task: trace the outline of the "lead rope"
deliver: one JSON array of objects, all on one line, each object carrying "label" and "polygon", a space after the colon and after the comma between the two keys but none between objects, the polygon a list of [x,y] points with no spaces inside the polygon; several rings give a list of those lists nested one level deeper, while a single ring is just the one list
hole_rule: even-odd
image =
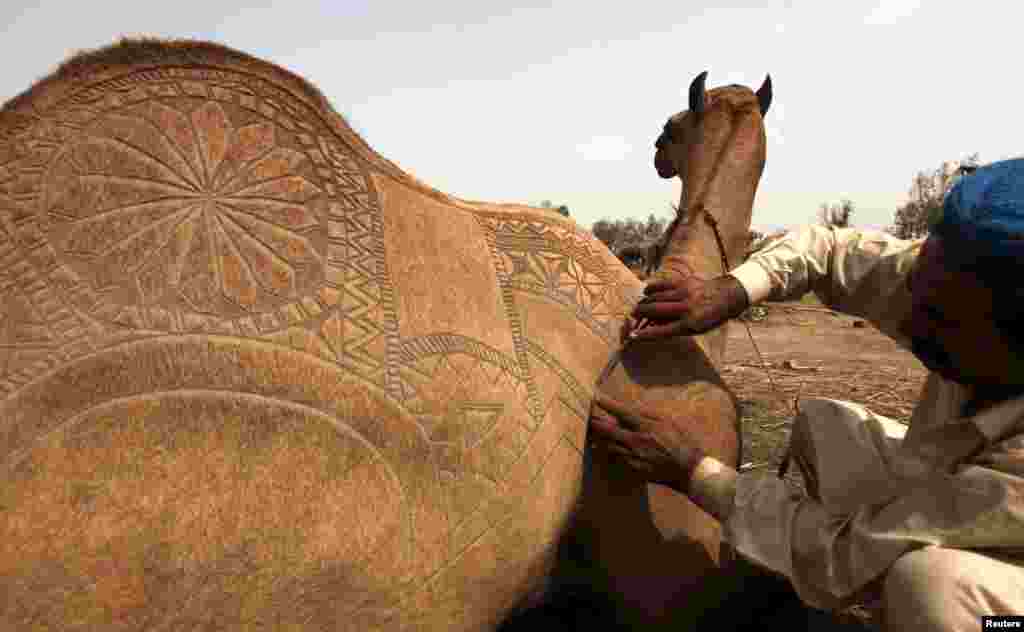
[{"label": "lead rope", "polygon": [[[723,275],[727,275],[731,269],[729,265],[725,248],[719,232],[717,220],[707,210],[701,201],[695,207],[695,211],[701,212],[713,231],[719,251],[723,268]],[[765,371],[772,389],[781,401],[785,402],[785,399],[775,383],[768,365],[765,361],[753,337],[748,322],[743,322],[749,338],[762,367]],[[605,381],[620,362],[622,350],[620,346],[612,356],[597,380],[598,385]],[[788,470],[791,459],[791,441],[787,447],[778,471],[778,477],[783,478]],[[799,390],[793,402],[794,414],[799,416]],[[737,130],[735,126],[725,147],[728,147]],[[642,321],[636,329],[643,329],[648,323]],[[715,161],[715,173],[721,161]],[[677,210],[677,222],[679,216]],[[661,253],[660,258],[665,253]]]},{"label": "lead rope", "polygon": [[[723,274],[728,274],[730,269],[724,244],[719,233],[717,220],[701,205],[699,209],[703,214],[705,219],[713,230],[723,266]],[[748,323],[743,322],[751,343],[766,373],[772,389],[781,400],[786,401],[773,379],[770,370],[754,340]],[[621,360],[621,346],[612,356],[597,380],[598,385],[605,381]],[[723,568],[730,568],[735,561],[735,549],[731,546],[723,545],[720,550],[720,563]],[[787,448],[778,472],[778,477],[783,478],[788,470],[791,458],[790,442]],[[799,414],[798,395],[794,400],[794,408],[795,414]],[[638,328],[642,329],[646,324],[642,323]],[[743,467],[741,462],[738,466]]]},{"label": "lead rope", "polygon": [[[723,267],[723,274],[728,274],[731,269],[728,262],[725,248],[718,229],[718,221],[702,206],[699,210],[713,230],[720,254]],[[749,325],[746,321],[742,321],[749,338],[762,367],[765,371],[772,388],[781,401],[785,401],[780,389],[776,386],[769,368],[756,344]],[[784,477],[789,467],[791,456],[789,447],[787,447],[778,471],[778,478]],[[793,402],[795,415],[799,415],[798,395]]]},{"label": "lead rope", "polygon": [[[702,213],[705,219],[713,230],[723,266],[723,274],[728,274],[730,268],[723,242],[719,233],[717,220],[702,206],[695,209]],[[748,323],[743,321],[749,339],[762,367],[765,371],[774,393],[785,403],[785,398],[775,383],[768,365],[756,344]],[[621,360],[621,347],[615,351],[596,381],[598,385],[604,382]],[[783,478],[788,471],[791,459],[791,442],[787,447],[778,471],[778,477]],[[794,414],[799,416],[799,392],[793,401]],[[649,323],[641,322],[637,329],[642,329]]]}]

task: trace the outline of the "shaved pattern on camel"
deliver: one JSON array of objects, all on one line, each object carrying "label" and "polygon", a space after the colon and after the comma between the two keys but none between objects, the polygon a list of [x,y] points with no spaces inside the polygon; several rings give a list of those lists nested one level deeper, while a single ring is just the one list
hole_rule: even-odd
[{"label": "shaved pattern on camel", "polygon": [[[294,120],[278,100],[257,98],[251,78],[224,72],[172,68],[140,72],[86,88],[44,118],[52,123],[26,128],[16,144],[37,150],[4,166],[8,175],[0,246],[3,349],[0,388],[9,393],[39,374],[107,344],[162,334],[211,333],[273,340],[337,361],[378,385],[385,385],[387,331],[395,320],[382,243],[378,203],[370,178],[329,132],[314,138],[308,116]],[[574,310],[585,324],[611,342],[610,315],[629,306],[601,271],[591,244],[561,223],[527,215],[479,214],[504,268],[507,289],[541,294]],[[393,366],[408,363],[415,344],[394,337]],[[529,381],[524,342],[516,372]],[[439,337],[436,344],[446,345],[457,338]],[[519,316],[510,310],[513,330]]]},{"label": "shaved pattern on camel", "polygon": [[[34,309],[23,316],[52,323],[49,329],[63,347],[65,361],[94,349],[97,329],[105,333],[98,340],[130,338],[168,332],[201,332],[303,341],[303,348],[327,347],[344,365],[377,384],[387,384],[386,344],[397,344],[384,256],[378,204],[368,175],[315,112],[293,97],[269,96],[281,91],[251,76],[203,69],[168,68],[137,72],[88,87],[59,103],[12,143],[23,155],[6,166],[11,183],[0,194],[6,213],[1,255],[15,264],[3,267],[9,283]],[[0,387],[6,393],[51,367],[30,352],[40,344],[30,337],[23,362],[10,361]],[[279,333],[301,325],[308,333]]]},{"label": "shaved pattern on camel", "polygon": [[492,236],[501,259],[508,287],[517,291],[541,295],[558,302],[574,312],[579,319],[605,340],[609,347],[616,345],[618,333],[614,328],[624,312],[632,307],[636,299],[607,269],[607,260],[597,254],[592,236],[579,233],[579,228],[567,226],[567,222],[524,214],[518,215],[480,213],[481,223]]},{"label": "shaved pattern on camel", "polygon": [[[147,620],[209,626],[226,611],[224,595],[274,611],[285,620],[362,630],[417,613],[463,613],[468,627],[506,610],[542,572],[533,566],[552,548],[578,495],[590,386],[583,370],[563,363],[528,324],[558,313],[595,340],[605,356],[615,342],[615,324],[632,302],[629,288],[587,234],[564,219],[490,210],[428,191],[414,192],[477,227],[502,322],[485,320],[497,343],[452,328],[403,337],[402,305],[416,305],[389,269],[413,247],[388,232],[387,186],[414,189],[414,181],[340,132],[308,94],[244,70],[168,64],[128,71],[39,100],[31,116],[7,111],[0,127],[0,475],[5,481],[0,499],[0,578],[25,578],[0,621],[61,621],[54,604],[94,579],[98,588],[83,599],[83,621],[110,611],[141,627]],[[480,555],[513,561],[489,575]],[[103,566],[113,550],[130,551],[124,565]],[[213,543],[207,532],[231,535]]]}]

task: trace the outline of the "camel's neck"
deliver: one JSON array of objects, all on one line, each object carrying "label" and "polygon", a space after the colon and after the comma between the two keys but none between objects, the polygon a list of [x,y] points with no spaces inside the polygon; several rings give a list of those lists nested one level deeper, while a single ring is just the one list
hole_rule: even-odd
[{"label": "camel's neck", "polygon": [[[709,147],[704,149],[704,160],[691,160],[685,179],[679,208],[687,210],[673,228],[658,274],[695,274],[702,278],[712,278],[724,274],[721,251],[723,246],[730,268],[738,265],[747,245],[754,198],[764,163],[764,143],[756,141],[759,134],[763,140],[763,131],[758,127],[753,127],[749,117],[717,144],[719,148]],[[705,213],[716,221],[721,247],[714,230]]]},{"label": "camel's neck", "polygon": [[[718,191],[719,185],[712,183],[712,188],[702,204],[693,204],[675,226],[657,275],[694,274],[701,278],[708,279],[720,276],[728,272],[724,267],[723,253],[730,269],[739,264],[748,240],[752,204],[757,183],[755,179],[744,191],[731,187],[726,191]],[[717,235],[712,221],[717,225]]]},{"label": "camel's neck", "polygon": [[[765,155],[764,134],[758,115],[749,115],[737,121],[734,127],[708,140],[700,150],[699,159],[690,159],[679,207],[687,210],[674,225],[659,268],[655,276],[659,278],[691,274],[703,279],[711,279],[727,273],[739,264],[748,243],[753,202],[763,168]],[[726,332],[724,328],[709,334],[705,348],[716,362],[721,361],[724,350]]]}]

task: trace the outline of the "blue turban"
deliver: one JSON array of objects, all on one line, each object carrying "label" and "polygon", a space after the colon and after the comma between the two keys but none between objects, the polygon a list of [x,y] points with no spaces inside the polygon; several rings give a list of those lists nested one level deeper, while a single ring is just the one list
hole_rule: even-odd
[{"label": "blue turban", "polygon": [[953,186],[945,198],[941,215],[932,227],[935,233],[947,241],[966,258],[977,258],[1005,264],[1024,263],[1024,159],[1011,159],[980,167],[972,174],[964,176]]}]

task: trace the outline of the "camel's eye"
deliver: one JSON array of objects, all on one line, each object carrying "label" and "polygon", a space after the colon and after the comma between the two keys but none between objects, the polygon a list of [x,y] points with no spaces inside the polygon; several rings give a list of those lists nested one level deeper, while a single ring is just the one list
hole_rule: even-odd
[{"label": "camel's eye", "polygon": [[671,123],[667,122],[663,129],[663,134],[666,140],[670,142],[674,142],[673,136],[672,134]]}]

